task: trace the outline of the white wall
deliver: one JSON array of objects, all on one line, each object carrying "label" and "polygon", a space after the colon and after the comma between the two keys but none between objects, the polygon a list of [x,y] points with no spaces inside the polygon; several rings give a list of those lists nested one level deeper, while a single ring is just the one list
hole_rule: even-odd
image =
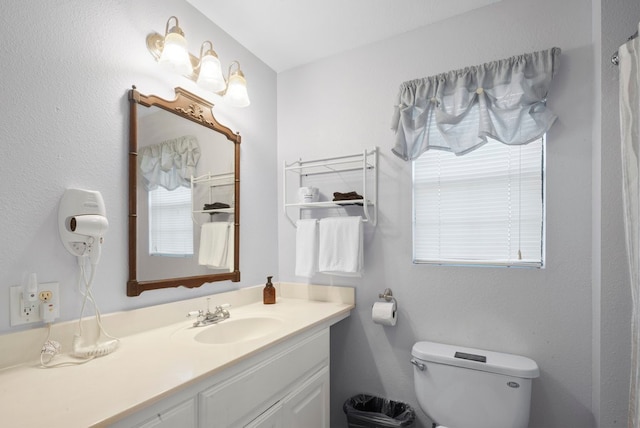
[{"label": "white wall", "polygon": [[[45,2],[9,0],[2,2],[0,15],[2,67],[0,90],[0,138],[3,148],[1,207],[0,212],[0,296],[0,333],[21,330],[9,326],[8,287],[19,284],[23,270],[37,272],[42,282],[60,281],[61,319],[78,318],[81,299],[76,287],[77,267],[75,259],[63,248],[58,235],[57,211],[60,198],[67,187],[78,187],[102,191],[110,224],[94,286],[94,293],[103,312],[122,310],[223,291],[263,283],[266,275],[276,274],[277,254],[273,249],[277,241],[275,215],[276,209],[276,73],[184,1],[114,1],[104,2],[73,0]],[[214,113],[220,122],[241,133],[241,283],[211,283],[198,289],[172,289],[144,292],[140,297],[126,297],[127,263],[127,217],[128,89],[134,84],[141,92],[173,99],[175,86],[181,86],[215,102]],[[190,80],[163,72],[147,51],[145,39],[150,32],[164,32],[166,20],[176,14],[186,35],[191,53],[199,52],[200,42],[212,39],[223,64],[227,67],[234,58],[239,60],[247,77],[252,105],[244,110],[227,107],[217,95],[202,93]]]},{"label": "white wall", "polygon": [[[357,286],[357,308],[349,319],[333,328],[332,345],[332,427],[345,424],[341,403],[355,393],[366,392],[408,402],[416,407],[422,426],[430,426],[414,398],[410,349],[416,340],[430,340],[526,355],[538,362],[542,375],[534,382],[531,427],[587,427],[596,425],[591,410],[592,375],[591,284],[591,143],[593,64],[591,32],[591,3],[580,0],[508,0],[446,21],[278,75],[278,161],[346,154],[379,145],[381,153],[380,168],[379,222],[375,230],[367,226],[364,278],[347,280],[316,275],[312,282],[349,284]],[[411,264],[411,165],[391,155],[393,136],[389,128],[395,98],[400,82],[554,46],[562,48],[558,73],[552,85],[549,106],[560,118],[548,134],[547,159],[547,261],[545,269],[514,269],[443,267]],[[396,328],[382,327],[371,322],[370,307],[384,287],[391,287],[399,303],[399,320]],[[294,276],[295,230],[282,215],[279,220],[280,280],[301,280]],[[624,341],[627,337],[616,337],[611,341]]]}]

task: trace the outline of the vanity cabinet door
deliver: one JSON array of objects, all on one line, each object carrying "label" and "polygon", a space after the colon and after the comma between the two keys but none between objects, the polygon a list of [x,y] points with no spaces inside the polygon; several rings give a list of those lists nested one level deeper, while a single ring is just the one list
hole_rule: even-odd
[{"label": "vanity cabinet door", "polygon": [[328,428],[330,415],[329,407],[330,397],[330,380],[329,367],[325,366],[321,370],[306,381],[284,399],[283,427],[288,428]]},{"label": "vanity cabinet door", "polygon": [[266,411],[255,419],[243,427],[245,428],[282,428],[283,424],[283,410],[282,403],[278,402],[273,406]]},{"label": "vanity cabinet door", "polygon": [[[258,363],[214,386],[199,393],[199,418],[200,426],[205,427],[235,428],[244,426],[285,398],[290,396],[292,391],[296,391],[329,364],[329,330],[326,329],[295,344],[289,348]],[[295,426],[299,428],[308,428],[304,424]]]},{"label": "vanity cabinet door", "polygon": [[174,407],[156,414],[154,417],[141,424],[136,426],[136,428],[174,428],[178,427],[183,428],[197,428],[196,417],[195,399],[191,399]]}]

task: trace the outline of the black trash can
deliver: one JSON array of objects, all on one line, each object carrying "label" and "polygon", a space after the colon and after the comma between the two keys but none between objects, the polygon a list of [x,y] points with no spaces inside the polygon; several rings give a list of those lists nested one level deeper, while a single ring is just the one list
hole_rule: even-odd
[{"label": "black trash can", "polygon": [[415,420],[415,412],[408,404],[401,402],[389,400],[371,395],[360,394],[347,399],[343,405],[343,409],[346,414],[349,428],[377,428],[400,427],[408,427],[412,426]]}]

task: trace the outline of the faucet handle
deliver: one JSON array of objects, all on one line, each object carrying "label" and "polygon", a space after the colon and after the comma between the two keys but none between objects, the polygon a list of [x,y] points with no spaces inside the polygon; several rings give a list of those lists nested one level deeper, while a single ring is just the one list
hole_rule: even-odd
[{"label": "faucet handle", "polygon": [[226,302],[225,304],[223,304],[216,306],[216,313],[222,313],[226,317],[229,313],[228,308],[232,306]]},{"label": "faucet handle", "polygon": [[202,315],[202,311],[190,311],[189,313],[188,311],[187,317],[198,316]]},{"label": "faucet handle", "polygon": [[231,307],[231,305],[227,303],[216,306],[216,314],[222,314],[220,315],[224,318],[223,319],[229,318],[230,314],[228,310],[229,307]]}]

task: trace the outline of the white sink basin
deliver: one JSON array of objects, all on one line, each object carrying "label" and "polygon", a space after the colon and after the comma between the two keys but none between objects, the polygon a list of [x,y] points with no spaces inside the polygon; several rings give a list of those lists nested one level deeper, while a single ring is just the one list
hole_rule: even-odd
[{"label": "white sink basin", "polygon": [[277,330],[283,325],[283,321],[277,318],[264,316],[255,316],[257,317],[237,318],[231,318],[209,326],[201,328],[202,330],[194,336],[194,340],[201,343],[210,344],[228,344],[242,342],[259,338],[268,335]]}]

